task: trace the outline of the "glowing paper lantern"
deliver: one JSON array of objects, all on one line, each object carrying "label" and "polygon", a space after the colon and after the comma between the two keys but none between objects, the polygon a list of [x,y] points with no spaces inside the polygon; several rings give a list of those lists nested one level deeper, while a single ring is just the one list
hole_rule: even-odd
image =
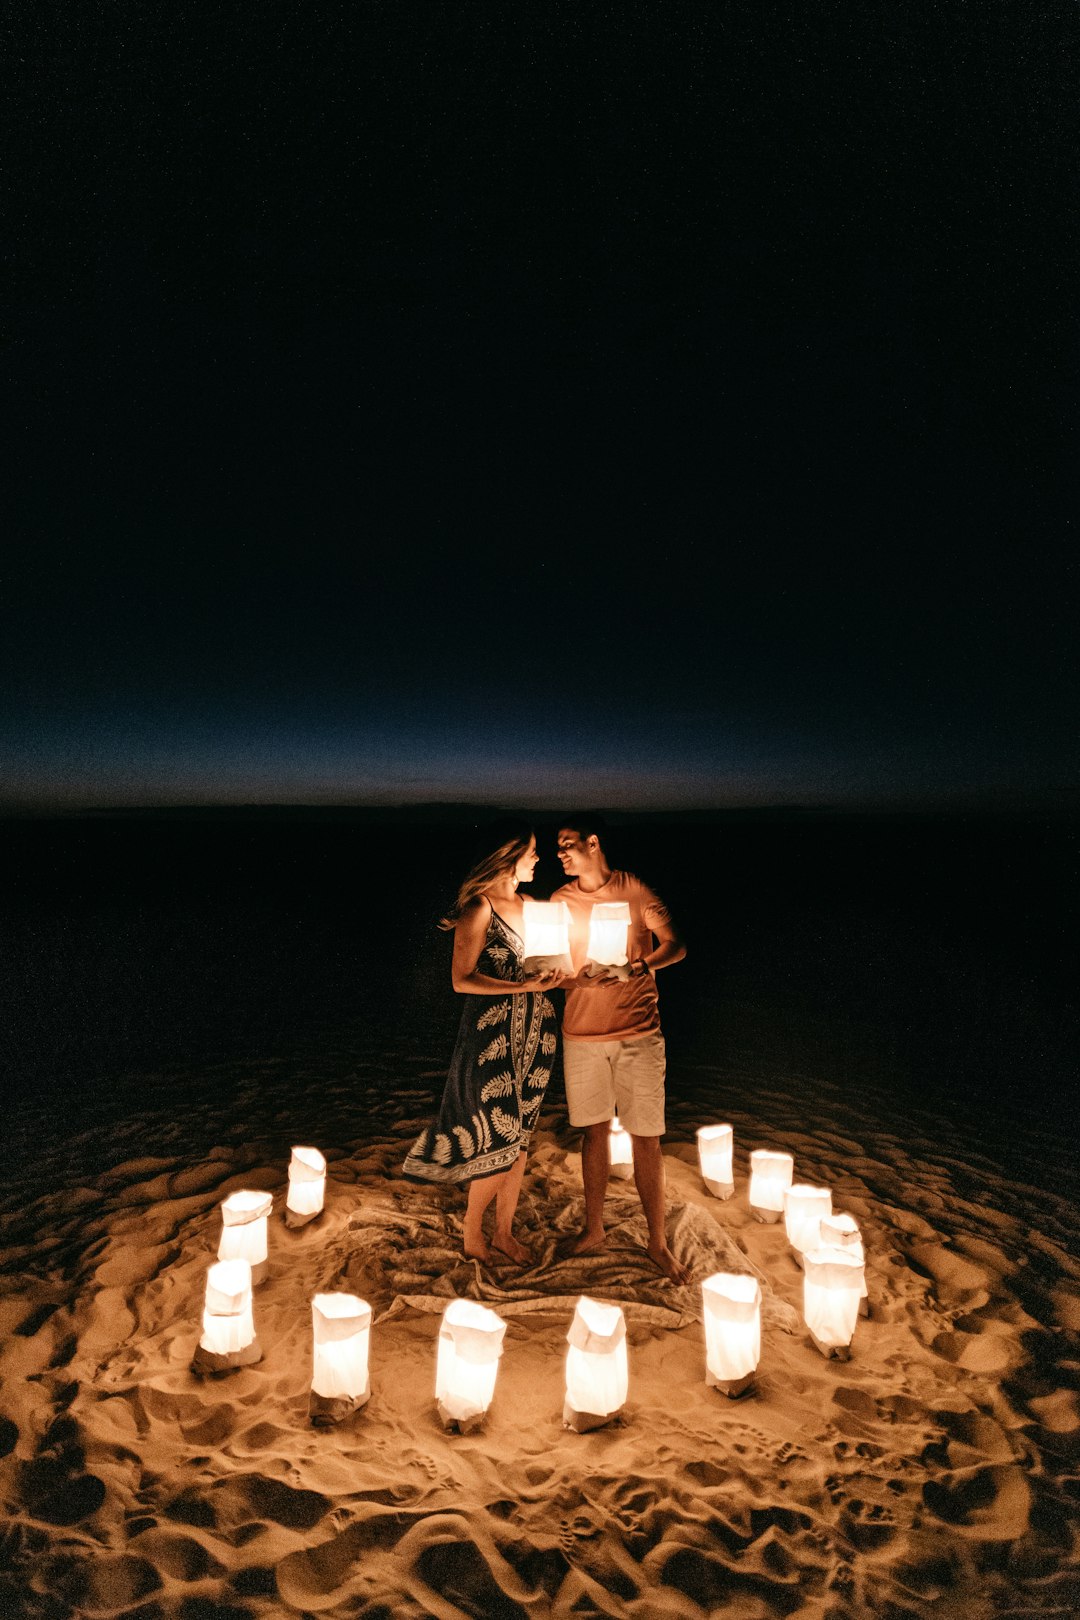
[{"label": "glowing paper lantern", "polygon": [[616,1115],[611,1122],[609,1152],[609,1174],[619,1179],[630,1179],[633,1174],[633,1147],[631,1135],[624,1129]]},{"label": "glowing paper lantern", "polygon": [[621,979],[629,978],[628,951],[628,934],[631,921],[630,905],[625,902],[594,903],[590,915],[587,952],[588,967],[597,966],[605,969]]},{"label": "glowing paper lantern", "polygon": [[706,1383],[732,1398],[742,1394],[751,1386],[760,1357],[761,1339],[761,1291],[757,1279],[750,1275],[717,1273],[702,1282],[706,1357]]},{"label": "glowing paper lantern", "polygon": [[492,1399],[506,1325],[494,1312],[470,1300],[454,1299],[447,1306],[443,1314],[438,1343],[436,1378],[436,1402],[440,1418],[447,1427],[469,1432],[482,1422]]},{"label": "glowing paper lantern", "polygon": [[785,1192],[784,1205],[785,1226],[788,1239],[800,1264],[804,1253],[821,1246],[820,1228],[823,1219],[832,1213],[831,1190],[797,1183]]},{"label": "glowing paper lantern", "polygon": [[783,1212],[785,1193],[792,1183],[794,1164],[792,1154],[767,1150],[755,1150],[750,1153],[751,1174],[748,1198],[751,1213],[760,1221],[771,1224],[779,1221]]},{"label": "glowing paper lantern", "polygon": [[812,1339],[823,1355],[846,1360],[858,1317],[864,1278],[862,1258],[849,1248],[819,1248],[803,1256],[804,1282],[803,1315]]},{"label": "glowing paper lantern", "polygon": [[539,973],[559,969],[569,973],[573,971],[569,941],[569,909],[565,902],[541,902],[525,899],[523,903],[523,966],[526,979]]},{"label": "glowing paper lantern", "polygon": [[701,1176],[707,1189],[717,1198],[728,1200],[734,1193],[733,1168],[733,1127],[727,1124],[700,1127],[696,1132]]},{"label": "glowing paper lantern", "polygon": [[289,1167],[289,1187],[285,1211],[286,1225],[294,1228],[303,1226],[320,1214],[324,1204],[326,1177],[326,1161],[320,1151],[312,1147],[293,1147]]},{"label": "glowing paper lantern", "polygon": [[860,1305],[860,1315],[867,1318],[870,1314],[867,1285],[865,1279],[865,1253],[860,1230],[853,1216],[846,1213],[837,1213],[822,1221],[820,1229],[820,1243],[822,1247],[850,1248],[864,1264],[864,1277]]},{"label": "glowing paper lantern", "polygon": [[262,1352],[254,1328],[252,1298],[251,1267],[246,1259],[236,1258],[218,1262],[210,1266],[207,1275],[201,1337],[192,1362],[193,1370],[201,1373],[220,1372],[249,1365],[261,1360]]},{"label": "glowing paper lantern", "polygon": [[563,1425],[577,1432],[586,1432],[610,1422],[625,1404],[628,1386],[628,1369],[625,1320],[621,1307],[582,1296],[578,1301],[567,1338],[569,1345],[566,1364],[566,1393],[563,1412]]},{"label": "glowing paper lantern", "polygon": [[272,1208],[272,1196],[268,1193],[251,1190],[241,1190],[228,1196],[222,1203],[223,1227],[218,1249],[218,1260],[242,1258],[250,1263],[252,1286],[258,1286],[268,1275],[267,1242],[268,1217]]},{"label": "glowing paper lantern", "polygon": [[316,1426],[328,1426],[341,1421],[366,1403],[370,1396],[369,1353],[372,1310],[367,1302],[347,1293],[318,1293],[312,1300],[313,1337],[313,1367],[309,1403],[309,1416]]}]

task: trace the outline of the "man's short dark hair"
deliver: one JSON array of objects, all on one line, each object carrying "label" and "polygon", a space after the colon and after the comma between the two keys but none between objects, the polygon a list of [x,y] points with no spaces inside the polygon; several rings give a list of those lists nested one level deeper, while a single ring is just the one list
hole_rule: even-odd
[{"label": "man's short dark hair", "polygon": [[558,824],[560,830],[564,829],[574,831],[584,840],[591,836],[596,836],[601,849],[605,849],[609,834],[607,824],[601,813],[593,811],[567,813],[560,817]]}]

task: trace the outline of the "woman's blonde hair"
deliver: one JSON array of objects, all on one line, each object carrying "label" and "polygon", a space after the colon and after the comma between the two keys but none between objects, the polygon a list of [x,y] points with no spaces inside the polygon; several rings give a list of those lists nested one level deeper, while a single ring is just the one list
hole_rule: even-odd
[{"label": "woman's blonde hair", "polygon": [[490,838],[498,841],[487,845],[489,852],[476,861],[460,885],[455,901],[445,916],[440,919],[439,927],[445,930],[453,929],[468,904],[490,884],[508,872],[512,872],[520,859],[526,852],[533,837],[533,828],[524,822],[502,823],[491,829]]}]

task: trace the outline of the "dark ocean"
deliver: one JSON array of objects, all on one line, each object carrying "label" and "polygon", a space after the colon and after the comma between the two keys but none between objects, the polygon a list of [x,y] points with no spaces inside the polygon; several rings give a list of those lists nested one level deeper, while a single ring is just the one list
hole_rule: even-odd
[{"label": "dark ocean", "polygon": [[[799,1077],[812,1110],[815,1086],[928,1107],[1016,1176],[1040,1181],[1034,1142],[1054,1138],[1053,1175],[1075,1173],[1075,1088],[1080,1038],[1077,974],[1078,847],[1074,823],[1031,817],[899,817],[750,812],[699,818],[629,820],[613,829],[613,863],[636,871],[664,896],[688,941],[688,958],[659,978],[671,1087],[713,1065],[726,1086],[768,1087],[770,1076]],[[219,1085],[229,1063],[317,1063],[318,1053],[384,1055],[434,1076],[451,1048],[458,1013],[449,981],[450,937],[435,926],[470,859],[476,828],[454,814],[255,811],[4,822],[8,880],[2,940],[3,1007],[0,1044],[9,1128],[46,1111],[58,1130],[78,1131],[151,1075],[172,1109],[210,1073]],[[538,898],[563,881],[554,856],[555,822],[539,823]]]}]

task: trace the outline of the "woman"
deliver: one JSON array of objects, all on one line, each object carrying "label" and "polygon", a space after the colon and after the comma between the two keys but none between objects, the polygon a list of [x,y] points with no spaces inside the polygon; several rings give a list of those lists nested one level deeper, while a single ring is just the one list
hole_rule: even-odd
[{"label": "woman", "polygon": [[[531,882],[538,859],[533,831],[525,826],[503,829],[496,847],[470,870],[442,927],[455,929],[452,974],[453,990],[467,997],[439,1114],[417,1140],[403,1164],[406,1176],[431,1181],[470,1184],[464,1224],[464,1252],[470,1258],[493,1262],[496,1251],[520,1265],[530,1261],[529,1251],[513,1236],[511,1228],[523,1178],[528,1142],[540,1110],[557,1048],[557,1018],[545,991],[562,981],[562,972],[548,972],[526,980],[523,970],[523,902],[517,895],[518,884]],[[483,1214],[495,1202],[494,1231],[489,1245],[482,1231]]]}]

